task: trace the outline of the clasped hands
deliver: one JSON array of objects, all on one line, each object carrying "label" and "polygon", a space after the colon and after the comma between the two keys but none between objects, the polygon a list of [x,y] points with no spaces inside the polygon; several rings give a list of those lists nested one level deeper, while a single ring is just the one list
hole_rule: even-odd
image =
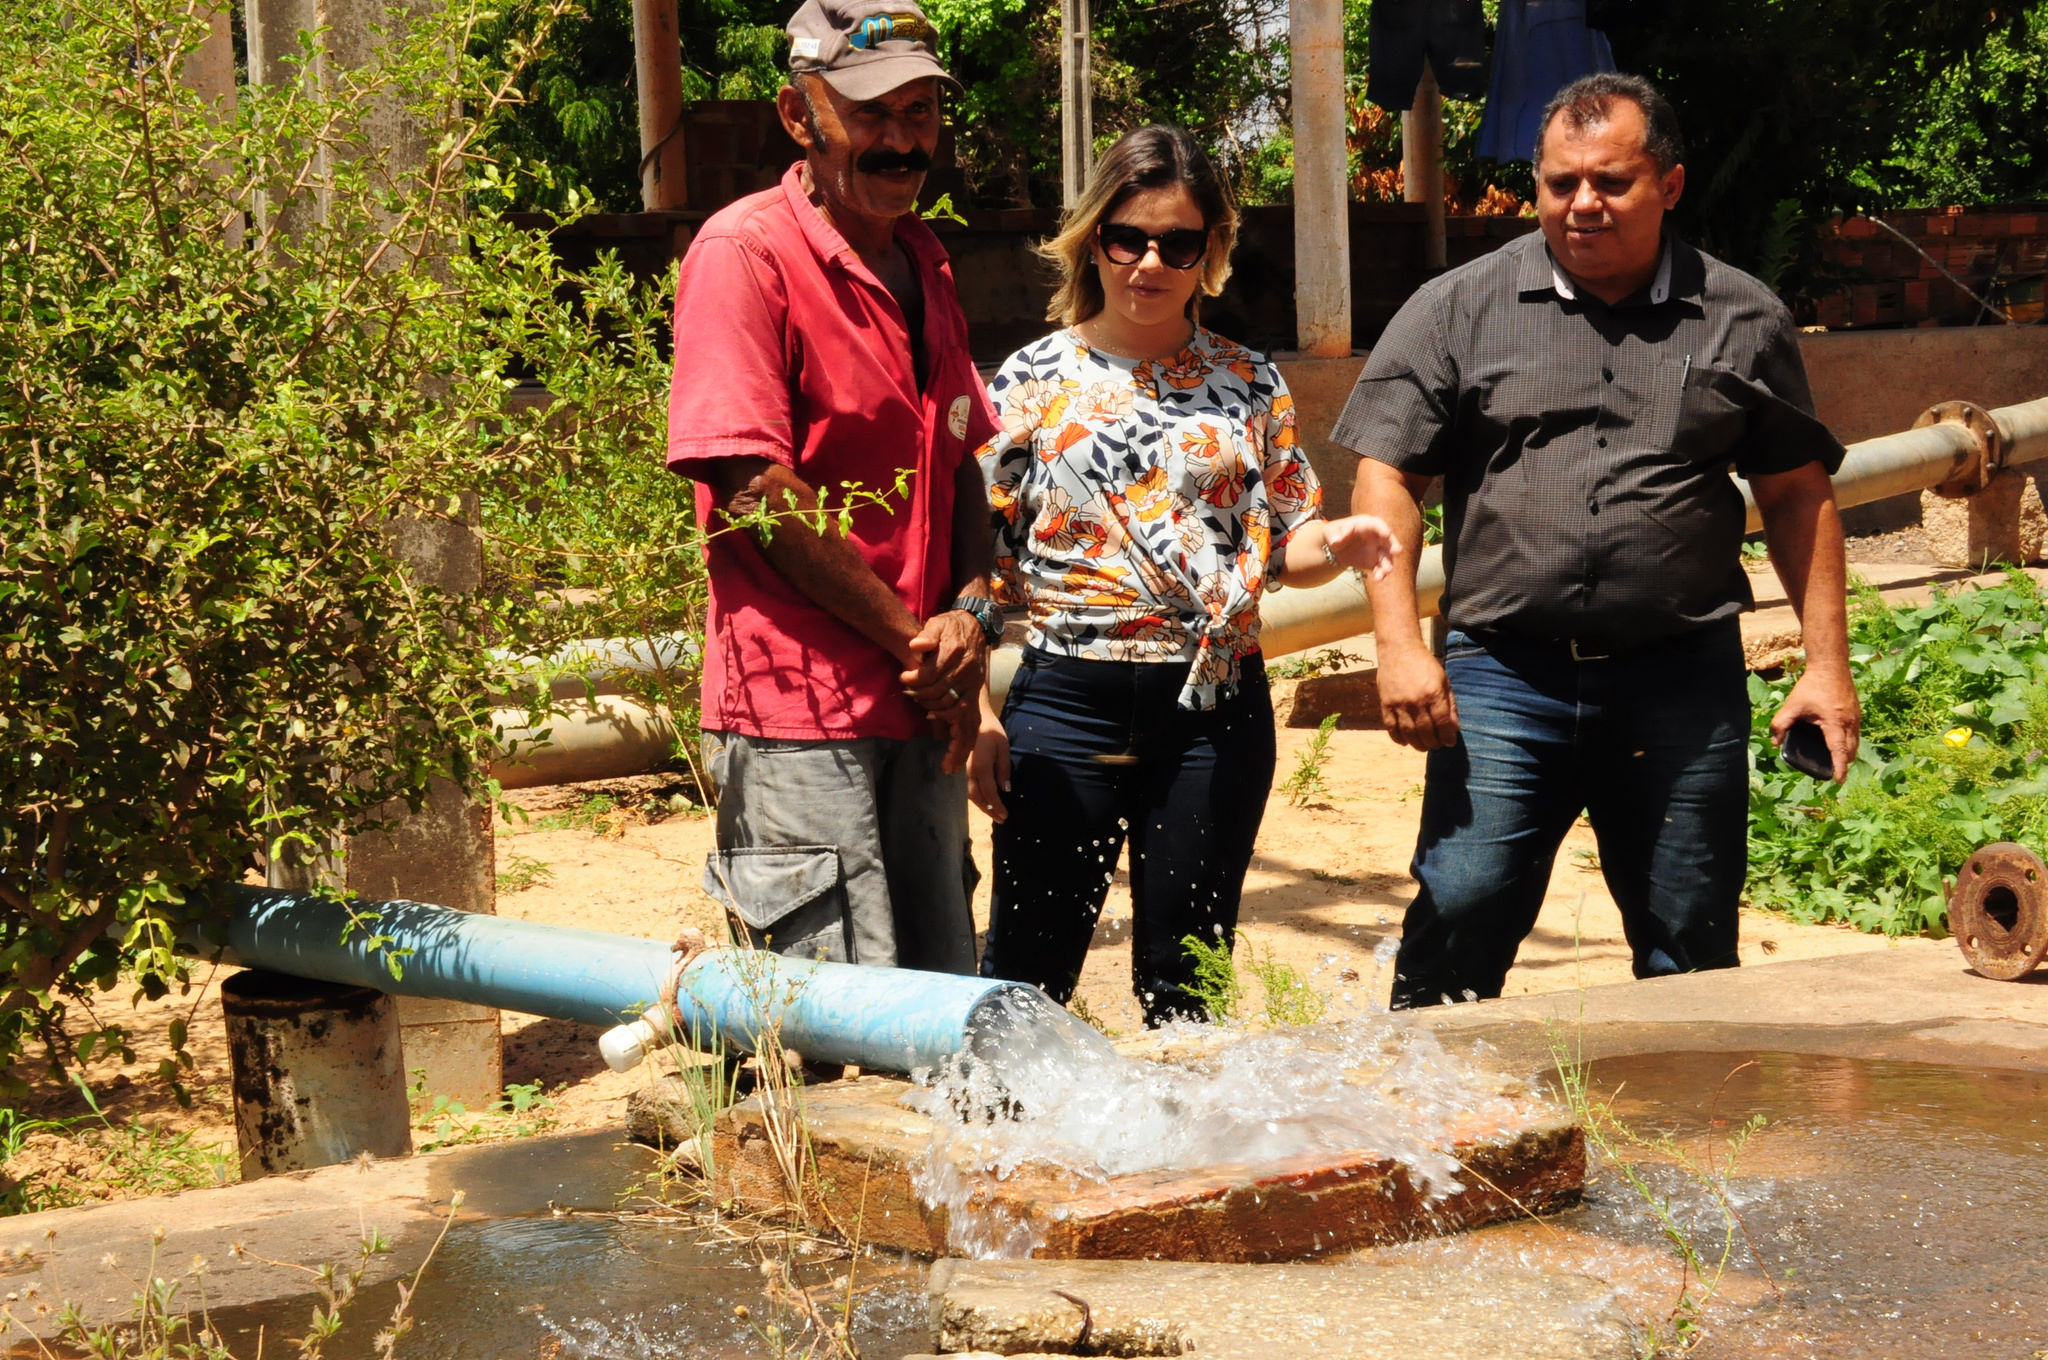
[{"label": "clasped hands", "polygon": [[906,645],[916,663],[898,676],[904,693],[924,710],[948,743],[941,767],[949,774],[963,768],[974,745],[978,727],[979,699],[986,675],[988,643],[978,620],[965,610],[949,610],[934,615]]}]

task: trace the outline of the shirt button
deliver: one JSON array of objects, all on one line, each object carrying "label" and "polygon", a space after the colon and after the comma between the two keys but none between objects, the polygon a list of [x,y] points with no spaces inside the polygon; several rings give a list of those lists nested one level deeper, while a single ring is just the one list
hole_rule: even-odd
[{"label": "shirt button", "polygon": [[1604,448],[1608,446],[1608,440],[1604,437],[1599,437],[1596,441],[1597,447]]},{"label": "shirt button", "polygon": [[1598,501],[1595,499],[1588,502],[1588,509],[1590,514],[1597,515],[1601,509]]},{"label": "shirt button", "polygon": [[1603,381],[1609,382],[1613,382],[1613,373],[1611,368],[1603,368],[1602,373]]}]

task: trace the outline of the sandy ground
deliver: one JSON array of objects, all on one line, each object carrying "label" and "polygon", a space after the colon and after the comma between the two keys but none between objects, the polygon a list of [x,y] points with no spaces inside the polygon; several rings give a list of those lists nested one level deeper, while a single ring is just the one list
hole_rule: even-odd
[{"label": "sandy ground", "polygon": [[[1241,912],[1242,949],[1290,965],[1329,999],[1333,1016],[1385,1005],[1391,970],[1375,953],[1390,953],[1413,887],[1407,871],[1419,820],[1423,757],[1348,719],[1331,733],[1322,769],[1325,791],[1297,807],[1278,789],[1268,799]],[[497,828],[500,915],[667,940],[686,924],[719,932],[718,914],[699,886],[712,826],[675,778],[657,776],[512,794],[520,814]],[[135,1121],[232,1152],[235,1135],[224,1030],[215,979],[201,976],[187,995],[134,1004],[125,989],[107,994],[93,1008],[101,1019],[128,1027],[138,1063],[94,1062],[84,1073],[101,1108],[115,1124]],[[1619,916],[1600,875],[1591,831],[1581,822],[1564,842],[1538,923],[1506,984],[1508,996],[1625,981],[1631,972]],[[508,1014],[504,1018],[506,1082],[539,1084],[549,1095],[555,1128],[622,1126],[624,1099],[646,1076],[606,1071],[589,1026]],[[1112,1032],[1132,1032],[1141,1022],[1129,978],[1130,908],[1126,873],[1120,865],[1078,993],[1091,1016]],[[1893,948],[1951,949],[1945,942],[1891,941],[1839,927],[1808,925],[1745,910],[1740,934],[1744,964]],[[1320,685],[1341,698],[1370,665],[1371,638],[1345,643],[1352,659],[1321,679],[1276,681],[1280,783],[1315,736],[1312,713],[1297,727],[1286,722],[1298,684]],[[44,1136],[6,1168],[14,1174],[65,1172],[88,1181],[103,1179],[100,1154],[76,1141]],[[1964,575],[1889,560],[1896,549],[1888,542],[1857,569],[1907,599]],[[25,1062],[16,1069],[33,1087],[22,1111],[33,1118],[67,1118],[89,1113],[76,1087]],[[186,1019],[196,1063],[186,1079],[191,1104],[181,1107],[154,1074],[172,1019]],[[1754,581],[1760,609],[1744,626],[1765,633],[1791,619],[1767,570]],[[974,811],[975,854],[985,876],[976,904],[978,922],[986,926],[989,822]]]}]

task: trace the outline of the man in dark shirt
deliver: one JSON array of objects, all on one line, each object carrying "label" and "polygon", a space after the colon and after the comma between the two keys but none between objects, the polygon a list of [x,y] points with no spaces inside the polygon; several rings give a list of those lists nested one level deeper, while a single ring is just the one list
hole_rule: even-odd
[{"label": "man in dark shirt", "polygon": [[1746,511],[1730,467],[1750,484],[1774,563],[1805,628],[1806,668],[1771,724],[1776,740],[1802,718],[1824,730],[1838,781],[1856,752],[1860,713],[1847,662],[1842,534],[1829,479],[1844,451],[1814,416],[1790,314],[1763,284],[1689,247],[1664,228],[1685,184],[1674,114],[1641,78],[1604,73],[1567,85],[1545,114],[1536,167],[1540,231],[1430,282],[1405,305],[1371,355],[1333,436],[1362,455],[1352,508],[1386,519],[1404,546],[1421,542],[1419,500],[1435,476],[1445,479],[1445,660],[1423,647],[1414,596],[1415,547],[1404,548],[1394,572],[1367,585],[1375,610],[1382,712],[1393,740],[1429,752],[1421,834],[1412,868],[1420,888],[1405,920],[1392,1003],[1396,1008],[1498,995],[1520,943],[1535,924],[1559,843],[1582,809],[1589,813],[1640,977],[1734,965],[1746,852],[1748,694],[1737,614],[1754,604],[1739,559]]}]

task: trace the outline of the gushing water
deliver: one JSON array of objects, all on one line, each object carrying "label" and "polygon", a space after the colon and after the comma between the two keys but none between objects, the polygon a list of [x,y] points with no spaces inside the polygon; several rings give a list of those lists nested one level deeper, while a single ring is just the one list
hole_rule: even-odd
[{"label": "gushing water", "polygon": [[1026,1256],[1039,1242],[1030,1227],[976,1201],[977,1192],[1030,1166],[1094,1182],[1136,1172],[1267,1166],[1303,1156],[1365,1152],[1395,1159],[1427,1196],[1440,1197],[1462,1189],[1452,1143],[1526,1124],[1537,1101],[1447,1054],[1431,1033],[1380,1015],[1304,1031],[1244,1034],[1208,1025],[1177,1024],[1155,1032],[1149,1054],[1127,1055],[1038,992],[1019,989],[976,1019],[968,1049],[910,1098],[934,1123],[934,1140],[917,1185],[927,1204],[946,1209],[951,1250],[978,1256]]}]

